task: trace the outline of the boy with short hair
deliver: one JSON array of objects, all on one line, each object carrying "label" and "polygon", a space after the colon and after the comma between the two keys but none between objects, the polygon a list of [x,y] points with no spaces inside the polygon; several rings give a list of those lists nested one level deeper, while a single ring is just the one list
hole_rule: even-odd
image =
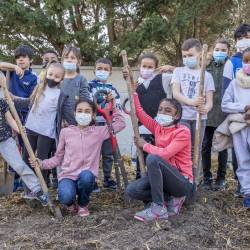
[{"label": "boy with short hair", "polygon": [[[242,52],[246,49],[250,47],[250,25],[248,24],[242,24],[235,30],[234,34],[234,38],[236,42],[236,46],[237,52],[226,62],[223,73],[222,98],[230,82],[234,79],[235,79],[237,71],[241,69],[242,67]],[[238,166],[236,157],[233,147],[232,150],[232,162],[236,181],[237,180],[238,180],[236,173]],[[238,182],[238,186],[235,192],[235,196],[241,196],[239,183]]]},{"label": "boy with short hair", "polygon": [[[15,50],[14,56],[16,60],[16,64],[17,65],[5,62],[0,62],[0,70],[5,71],[10,70],[10,86],[8,86],[11,93],[16,96],[20,97],[29,98],[32,93],[34,89],[37,84],[37,75],[33,73],[31,67],[33,55],[33,51],[29,46],[25,45],[19,45]],[[22,123],[24,124],[26,117],[28,113],[28,109],[19,109],[17,106],[16,108]],[[15,192],[18,188],[22,189],[21,185],[19,182],[19,178],[16,173],[15,178],[14,190]],[[21,148],[23,143],[21,138],[19,135],[19,141]]]},{"label": "boy with short hair", "polygon": [[[10,84],[9,89],[12,94],[19,97],[29,98],[32,93],[34,89],[37,84],[37,75],[33,73],[31,67],[33,56],[33,52],[31,48],[29,46],[25,45],[21,45],[16,48],[15,53],[16,65],[14,64],[4,62],[0,62],[0,70],[6,71],[9,70],[10,72]],[[27,109],[21,109],[23,110],[18,110],[20,117],[23,123],[25,121],[28,111]]]},{"label": "boy with short hair", "polygon": [[[93,97],[97,91],[102,90],[106,90],[107,92],[111,92],[114,97],[115,97],[116,105],[120,106],[120,95],[117,90],[108,80],[112,73],[112,63],[109,59],[105,58],[99,58],[95,63],[95,70],[94,68],[95,79],[89,82],[89,91],[92,96]],[[110,138],[105,140],[102,146],[102,162],[104,175],[103,186],[107,188],[115,190],[117,188],[117,184],[111,177],[112,168],[113,162],[113,156],[111,140]],[[104,126],[106,122],[102,115],[97,113],[96,120],[96,124],[100,126]],[[96,182],[95,187],[95,192],[99,192],[99,189]]]},{"label": "boy with short hair", "polygon": [[[181,123],[185,125],[189,128],[191,133],[192,147],[192,157],[193,159],[194,146],[195,130],[196,126],[197,112],[201,112],[202,116],[201,129],[200,146],[202,142],[206,125],[207,113],[212,109],[213,103],[213,93],[215,90],[213,78],[211,74],[206,71],[205,74],[204,82],[205,98],[199,96],[200,74],[200,63],[202,47],[198,39],[191,38],[183,42],[182,49],[182,54],[184,67],[178,67],[174,70],[172,79],[173,89],[173,97],[181,103],[183,108],[183,113]],[[194,176],[196,177],[196,184],[199,177],[199,170]],[[201,146],[198,151],[201,152]]]},{"label": "boy with short hair", "polygon": [[[222,123],[225,117],[221,109],[222,90],[223,70],[228,57],[230,46],[229,42],[225,38],[220,38],[216,40],[213,51],[213,56],[211,61],[207,67],[207,71],[212,74],[214,80],[216,92],[215,92],[213,100],[213,108],[208,114],[207,122],[205,132],[204,138],[202,146],[202,154],[203,176],[203,184],[209,188],[212,188],[213,180],[211,170],[211,153],[212,141],[215,129]],[[224,150],[218,153],[218,164],[217,177],[213,186],[213,190],[220,190],[225,188],[225,179],[227,163],[227,150]]]}]

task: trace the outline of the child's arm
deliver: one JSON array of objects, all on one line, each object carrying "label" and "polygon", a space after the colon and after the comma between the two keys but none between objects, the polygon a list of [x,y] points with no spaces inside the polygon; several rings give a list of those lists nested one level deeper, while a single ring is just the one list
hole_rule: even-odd
[{"label": "child's arm", "polygon": [[90,99],[90,95],[88,87],[88,83],[86,79],[82,76],[81,83],[80,83],[79,98],[82,99]]},{"label": "child's arm", "polygon": [[226,113],[244,113],[246,105],[243,104],[239,102],[235,102],[234,93],[234,84],[233,86],[234,81],[233,79],[229,85],[226,90],[222,100],[221,107],[223,112]]},{"label": "child's arm", "polygon": [[226,62],[223,70],[223,74],[222,91],[222,98],[227,88],[234,77],[233,66],[232,62],[230,61],[232,60],[227,60],[227,62]]},{"label": "child's arm", "polygon": [[150,154],[156,155],[160,157],[168,160],[179,152],[183,150],[188,144],[191,139],[190,133],[189,130],[182,130],[175,136],[170,144],[163,148],[155,146],[149,143],[144,144],[143,149],[146,152]]},{"label": "child's arm", "polygon": [[16,133],[20,133],[19,129],[16,122],[12,116],[10,112],[11,111],[7,111],[5,114],[5,118],[8,124]]},{"label": "child's arm", "polygon": [[158,125],[158,123],[147,114],[146,113],[141,106],[137,92],[133,94],[134,101],[136,112],[136,114],[140,122],[150,131],[154,134],[155,130],[155,129]]},{"label": "child's arm", "polygon": [[173,96],[176,100],[185,105],[197,107],[203,105],[204,103],[204,98],[202,97],[196,97],[192,99],[188,98],[181,94],[181,90],[180,83],[178,82],[173,82]]},{"label": "child's arm", "polygon": [[55,155],[52,158],[44,160],[41,163],[41,168],[44,169],[51,169],[57,167],[61,165],[64,158],[65,152],[65,147],[66,143],[65,142],[65,138],[64,129],[62,129],[59,137],[59,141]]},{"label": "child's arm", "polygon": [[202,114],[207,114],[213,107],[213,91],[208,91],[206,94],[206,98],[205,96],[206,101],[205,105],[200,106],[196,109]]},{"label": "child's arm", "polygon": [[0,62],[0,69],[6,71],[15,71],[17,75],[19,75],[21,78],[24,74],[24,71],[18,66],[17,65],[5,62]]}]

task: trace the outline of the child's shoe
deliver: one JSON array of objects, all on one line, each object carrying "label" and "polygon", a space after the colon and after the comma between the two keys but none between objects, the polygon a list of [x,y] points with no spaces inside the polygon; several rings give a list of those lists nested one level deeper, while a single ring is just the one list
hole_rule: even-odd
[{"label": "child's shoe", "polygon": [[245,196],[244,194],[243,204],[244,208],[250,208],[250,194],[246,194]]},{"label": "child's shoe", "polygon": [[67,207],[67,209],[70,214],[74,214],[78,213],[78,209],[79,209],[78,205],[75,203]]},{"label": "child's shoe", "polygon": [[114,180],[110,179],[106,179],[105,181],[104,179],[103,186],[103,187],[108,189],[115,190],[117,189],[117,184]]},{"label": "child's shoe", "polygon": [[101,192],[101,191],[96,181],[94,184],[93,191],[91,192],[97,193]]},{"label": "child's shoe", "polygon": [[162,219],[168,219],[168,212],[166,207],[165,206],[161,206],[155,203],[151,203],[151,205],[150,207],[145,209],[141,211],[136,213],[134,217],[136,219],[145,223],[146,223],[153,220]]},{"label": "child's shoe", "polygon": [[175,216],[179,214],[182,206],[184,202],[186,197],[185,196],[181,197],[174,197],[172,196],[170,200],[167,203],[167,209],[169,216]]},{"label": "child's shoe", "polygon": [[90,215],[88,214],[90,214],[88,209],[86,205],[86,207],[80,207],[79,205],[78,214],[80,217],[86,217]]},{"label": "child's shoe", "polygon": [[40,191],[35,194],[35,199],[39,201],[41,201],[39,202],[43,205],[41,206],[47,206],[49,201],[49,198],[47,194],[43,193],[43,191]]}]

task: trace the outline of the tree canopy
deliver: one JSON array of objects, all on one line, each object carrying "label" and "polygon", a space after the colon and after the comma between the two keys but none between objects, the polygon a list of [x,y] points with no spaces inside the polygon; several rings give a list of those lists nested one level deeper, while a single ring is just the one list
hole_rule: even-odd
[{"label": "tree canopy", "polygon": [[45,49],[54,48],[60,55],[65,45],[72,44],[80,48],[85,66],[90,65],[99,57],[109,57],[115,65],[120,65],[121,61],[119,54],[122,49],[126,49],[131,60],[135,63],[139,55],[144,51],[150,50],[160,54],[163,60],[168,63],[176,64],[180,63],[181,53],[180,47],[183,41],[190,37],[199,38],[202,42],[211,43],[219,36],[227,36],[231,34],[231,30],[242,21],[246,21],[249,16],[249,8],[245,8],[249,1],[223,0],[138,0],[19,0],[0,0],[0,25],[1,29],[0,42],[0,60],[10,60],[16,47],[21,44],[28,44],[33,48],[37,56],[34,62],[39,63],[39,57]]}]

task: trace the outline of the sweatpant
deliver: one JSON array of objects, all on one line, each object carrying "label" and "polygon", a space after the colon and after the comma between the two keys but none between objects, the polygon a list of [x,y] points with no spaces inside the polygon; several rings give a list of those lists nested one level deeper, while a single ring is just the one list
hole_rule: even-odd
[{"label": "sweatpant", "polygon": [[0,153],[5,161],[15,170],[25,184],[31,191],[35,193],[41,190],[41,187],[38,179],[32,169],[23,161],[17,146],[16,142],[13,138],[9,138],[9,139],[0,142]]},{"label": "sweatpant", "polygon": [[[195,178],[195,182],[198,184],[200,182],[201,174],[201,163],[202,153],[201,155],[202,144],[204,136],[206,125],[206,120],[202,120],[201,123],[201,130],[199,148],[199,164],[198,169],[195,169],[193,166],[193,175]],[[195,138],[196,120],[191,120],[181,119],[180,124],[182,124],[188,127],[190,131],[191,135],[191,142],[192,146],[191,151],[191,155],[192,161],[194,158],[194,150]]]},{"label": "sweatpant", "polygon": [[191,198],[195,190],[194,185],[178,171],[178,169],[172,166],[161,158],[155,155],[149,154],[146,159],[146,163],[148,171],[148,175],[136,180],[128,185],[125,192],[130,198],[147,202],[153,201],[155,203],[159,205],[164,205],[164,197],[169,196],[179,197],[186,196],[187,199]]},{"label": "sweatpant", "polygon": [[[146,142],[151,144],[154,145],[155,143],[155,139],[153,135],[151,134],[140,134],[140,138],[141,136]],[[136,179],[142,178],[141,177],[141,172],[140,170],[139,159],[137,155],[136,164],[137,162],[136,167]],[[145,163],[146,161],[146,159],[148,155],[149,154],[143,151],[144,161]]]},{"label": "sweatpant", "polygon": [[84,207],[88,205],[91,192],[93,191],[95,181],[95,177],[91,171],[87,170],[83,170],[80,174],[77,180],[73,180],[68,178],[63,178],[63,179],[59,181],[58,188],[58,196],[60,203],[61,203],[68,206],[72,205],[75,201],[76,200],[76,196],[78,196],[78,204],[80,207]]},{"label": "sweatpant", "polygon": [[[214,133],[216,129],[216,127],[206,126],[204,138],[202,145],[202,157],[203,175],[204,179],[208,179],[212,178],[211,167],[211,155],[212,141]],[[225,180],[227,164],[227,160],[228,156],[227,149],[218,153],[218,165],[217,176],[217,180]]]},{"label": "sweatpant", "polygon": [[[38,158],[42,160],[44,160],[50,158],[50,153],[52,150],[54,139],[42,135],[27,129],[27,136],[31,146],[34,152],[36,152]],[[42,170],[42,173],[46,183],[49,183],[49,170]],[[29,164],[29,156],[27,151],[26,148],[24,148],[23,155],[24,161],[27,163],[25,164]]]},{"label": "sweatpant", "polygon": [[236,156],[238,164],[238,168],[236,172],[239,182],[241,186],[241,190],[240,190],[244,195],[249,194],[250,196],[250,127],[247,127],[234,134],[233,135],[233,143]]}]

